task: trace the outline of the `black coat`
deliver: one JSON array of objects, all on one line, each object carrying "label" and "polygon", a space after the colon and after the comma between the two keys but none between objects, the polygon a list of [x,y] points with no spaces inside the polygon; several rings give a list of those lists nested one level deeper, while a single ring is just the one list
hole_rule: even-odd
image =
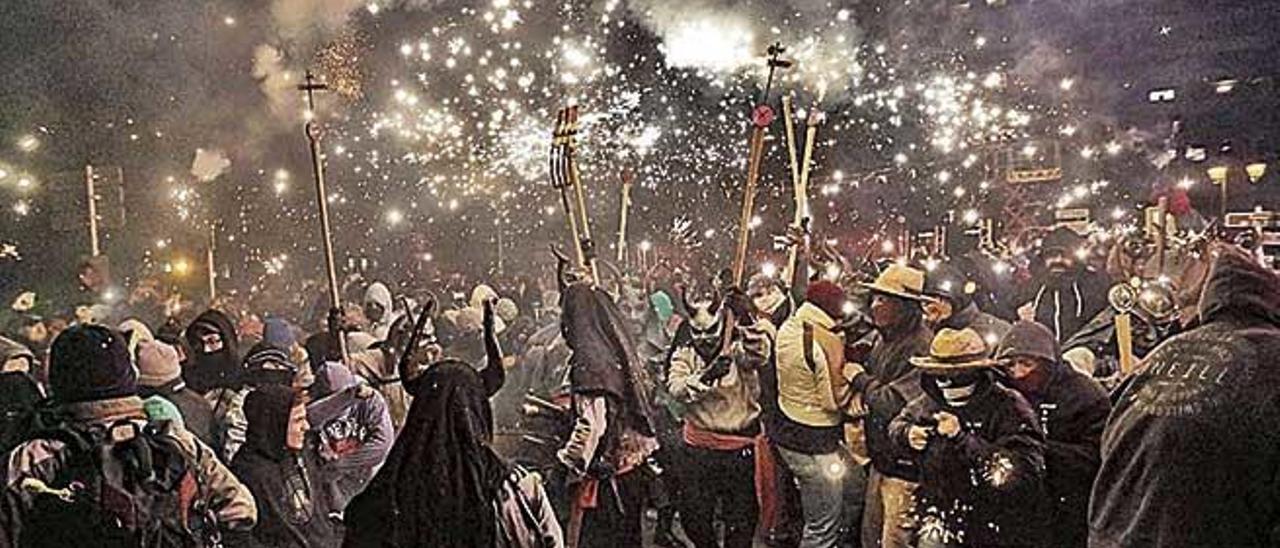
[{"label": "black coat", "polygon": [[[900,451],[913,455],[921,471],[914,512],[924,520],[940,520],[949,532],[959,534],[964,546],[998,547],[1013,546],[1041,546],[1047,517],[1042,482],[1045,468],[1044,437],[1030,405],[1016,392],[984,378],[967,405],[959,407],[948,406],[930,377],[921,377],[921,386],[925,394],[912,401],[890,425],[890,437]],[[908,429],[914,425],[935,425],[934,414],[946,411],[960,419],[962,433],[950,440],[934,434],[923,451],[916,451],[908,444]]]},{"label": "black coat", "polygon": [[1060,362],[1052,365],[1051,375],[1041,394],[1023,394],[1031,405],[1045,434],[1045,489],[1050,501],[1053,519],[1049,524],[1045,546],[1083,548],[1086,544],[1090,492],[1100,462],[1099,449],[1100,441],[1111,406],[1106,390],[1095,380]]},{"label": "black coat", "polygon": [[1107,296],[1111,283],[1104,274],[1085,268],[1070,277],[1059,280],[1048,278],[1035,285],[1027,298],[1034,307],[1036,321],[1048,327],[1055,332],[1059,341],[1065,341],[1069,339],[1099,313],[1108,306]]},{"label": "black coat", "polygon": [[1089,546],[1095,547],[1258,547],[1275,545],[1274,531],[1280,523],[1280,490],[1276,489],[1280,457],[1280,371],[1280,278],[1241,253],[1224,249],[1213,265],[1200,305],[1202,326],[1172,338],[1154,350],[1120,389],[1101,442],[1101,467],[1092,493]]}]

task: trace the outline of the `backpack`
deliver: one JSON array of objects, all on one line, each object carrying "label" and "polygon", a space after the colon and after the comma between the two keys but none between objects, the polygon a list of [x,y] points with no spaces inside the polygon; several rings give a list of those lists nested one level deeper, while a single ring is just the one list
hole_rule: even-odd
[{"label": "backpack", "polygon": [[203,485],[195,459],[187,455],[169,433],[169,422],[155,422],[143,425],[127,418],[106,426],[87,427],[64,424],[35,433],[33,438],[63,442],[66,447],[65,465],[52,482],[46,483],[29,478],[20,487],[32,496],[33,503],[19,540],[19,546],[35,548],[61,546],[162,548],[171,547],[192,548],[221,546],[216,517],[201,496]]}]

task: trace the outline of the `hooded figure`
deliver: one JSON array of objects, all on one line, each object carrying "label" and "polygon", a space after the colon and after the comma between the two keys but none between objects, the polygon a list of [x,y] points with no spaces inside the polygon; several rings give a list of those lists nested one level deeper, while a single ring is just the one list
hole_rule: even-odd
[{"label": "hooded figure", "polygon": [[308,448],[303,438],[306,431],[305,399],[300,392],[286,386],[269,385],[255,389],[245,398],[244,410],[248,423],[244,445],[231,462],[231,470],[253,493],[257,505],[259,519],[256,527],[243,539],[229,538],[230,546],[317,548],[335,546],[343,536],[340,521],[341,510],[331,499],[318,474],[318,458],[314,449]]},{"label": "hooded figure", "polygon": [[[637,355],[621,314],[607,293],[584,281],[564,286],[561,292],[562,332],[571,351],[569,376],[575,425],[568,444],[557,453],[557,458],[581,480],[573,511],[582,515],[581,547],[639,545],[644,485],[639,474],[628,474],[642,464],[658,446],[654,436],[651,392],[653,384]],[[595,499],[595,506],[589,508],[585,501]]]},{"label": "hooded figure", "polygon": [[1041,482],[1044,474],[1044,437],[1029,404],[1016,392],[993,382],[993,368],[997,363],[977,331],[943,329],[932,343],[928,356],[912,358],[911,363],[923,371],[919,381],[924,394],[911,402],[889,426],[890,439],[919,465],[919,486],[916,491],[914,514],[919,521],[919,546],[1043,547],[1045,504]]},{"label": "hooded figure", "polygon": [[193,352],[182,375],[188,387],[203,395],[217,388],[238,388],[241,382],[241,366],[237,334],[233,322],[221,311],[210,309],[199,315],[185,330],[185,339]]},{"label": "hooded figure", "polygon": [[365,314],[370,323],[369,328],[369,333],[377,341],[385,340],[387,334],[397,315],[394,311],[391,292],[386,285],[380,282],[374,282],[368,286],[364,295],[363,304]]},{"label": "hooded figure", "polygon": [[395,435],[386,401],[379,392],[364,384],[342,363],[327,362],[318,370],[315,384],[312,388],[313,402],[308,405],[308,420],[316,431],[323,483],[332,491],[331,497],[338,508],[343,508],[351,498],[360,492],[386,458]]},{"label": "hooded figure", "polygon": [[43,391],[31,375],[36,356],[20,344],[7,338],[0,337],[0,363],[4,364],[0,372],[0,451],[8,451],[22,441],[26,433],[24,426],[29,414],[44,397]]},{"label": "hooded figure", "polygon": [[397,438],[386,462],[363,492],[353,499],[346,513],[347,534],[343,545],[349,547],[485,548],[563,546],[561,533],[538,477],[508,465],[492,448],[493,424],[488,398],[490,392],[479,374],[469,365],[453,359],[434,364],[412,384],[414,397],[405,426]]},{"label": "hooded figure", "polygon": [[1280,466],[1280,411],[1274,396],[1280,388],[1280,368],[1275,367],[1280,351],[1280,277],[1237,248],[1219,245],[1199,305],[1199,327],[1175,336],[1156,348],[1115,394],[1115,405],[1101,439],[1101,468],[1091,496],[1089,545],[1104,548],[1135,546],[1213,546],[1254,547],[1273,546],[1280,515],[1280,494],[1275,490],[1271,472]]},{"label": "hooded figure", "polygon": [[1059,346],[1050,329],[1038,323],[1022,321],[1015,324],[1001,342],[996,357],[1004,362],[1005,382],[1020,393],[1031,405],[1045,434],[1045,486],[1052,504],[1053,520],[1049,523],[1044,545],[1065,548],[1083,548],[1086,544],[1090,489],[1098,470],[1100,438],[1111,408],[1107,393],[1097,381],[1065,364],[1060,357]]}]

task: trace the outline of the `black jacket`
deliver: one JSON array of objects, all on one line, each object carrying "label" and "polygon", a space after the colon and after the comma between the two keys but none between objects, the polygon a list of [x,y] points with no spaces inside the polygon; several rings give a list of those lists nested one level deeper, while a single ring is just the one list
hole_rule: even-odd
[{"label": "black jacket", "polygon": [[[890,425],[890,438],[901,452],[912,454],[920,469],[919,487],[916,494],[916,514],[926,521],[940,520],[949,532],[961,534],[964,546],[997,547],[1042,545],[1046,516],[1042,482],[1044,474],[1044,438],[1030,405],[1017,393],[986,378],[979,384],[969,403],[962,407],[952,407],[946,404],[936,384],[928,377],[921,377],[921,386],[925,394],[912,401]],[[934,414],[946,411],[960,419],[962,431],[956,438],[947,439],[935,434],[922,451],[916,451],[908,444],[908,429],[914,425],[935,425]]]},{"label": "black jacket", "polygon": [[1063,279],[1046,279],[1034,286],[1028,298],[1034,308],[1036,321],[1048,327],[1055,332],[1059,341],[1067,341],[1108,305],[1107,297],[1110,287],[1110,283],[1106,275],[1085,267],[1077,273]]},{"label": "black jacket", "polygon": [[1280,454],[1280,366],[1280,278],[1242,253],[1224,247],[1213,265],[1200,305],[1201,326],[1166,341],[1146,358],[1136,373],[1120,387],[1115,405],[1102,438],[1101,467],[1091,496],[1089,545],[1095,547],[1256,547],[1276,545],[1274,531],[1280,522],[1280,490],[1276,489]]},{"label": "black jacket", "polygon": [[1086,544],[1090,490],[1098,470],[1100,439],[1111,407],[1107,392],[1097,381],[1061,362],[1053,363],[1049,380],[1040,394],[1022,394],[1031,405],[1045,434],[1045,488],[1050,501],[1053,519],[1049,524],[1045,546],[1083,548]]}]

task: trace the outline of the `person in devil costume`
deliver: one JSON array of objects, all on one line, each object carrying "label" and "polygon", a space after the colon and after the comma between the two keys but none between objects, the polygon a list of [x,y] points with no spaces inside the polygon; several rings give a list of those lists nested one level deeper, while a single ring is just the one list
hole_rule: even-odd
[{"label": "person in devil costume", "polygon": [[[774,330],[767,320],[753,321],[750,326],[728,325],[722,309],[728,306],[717,293],[711,299],[685,304],[693,332],[692,342],[674,350],[667,386],[673,396],[684,404],[685,409],[681,439],[684,458],[677,473],[679,504],[684,530],[698,548],[720,546],[714,523],[718,504],[724,525],[724,547],[751,547],[758,511],[755,491],[756,445],[760,432],[760,385],[759,370],[770,357]],[[727,335],[736,339],[726,348],[724,340]]]},{"label": "person in devil costume", "polygon": [[[540,476],[506,461],[493,448],[494,422],[490,398],[502,388],[506,378],[496,334],[493,300],[483,303],[483,325],[486,366],[479,371],[457,358],[442,358],[439,344],[418,339],[408,359],[400,361],[400,375],[413,400],[404,425],[386,461],[368,485],[346,508],[344,547],[524,548],[564,546],[563,537]],[[420,313],[430,314],[433,301]]]},{"label": "person in devil costume", "polygon": [[613,548],[640,546],[643,504],[647,488],[644,475],[639,470],[658,447],[653,427],[652,381],[637,355],[622,315],[607,292],[583,278],[571,279],[567,259],[557,253],[561,303],[561,329],[570,351],[570,393],[574,425],[567,443],[556,455],[567,470],[574,485],[567,539],[570,546]]}]

